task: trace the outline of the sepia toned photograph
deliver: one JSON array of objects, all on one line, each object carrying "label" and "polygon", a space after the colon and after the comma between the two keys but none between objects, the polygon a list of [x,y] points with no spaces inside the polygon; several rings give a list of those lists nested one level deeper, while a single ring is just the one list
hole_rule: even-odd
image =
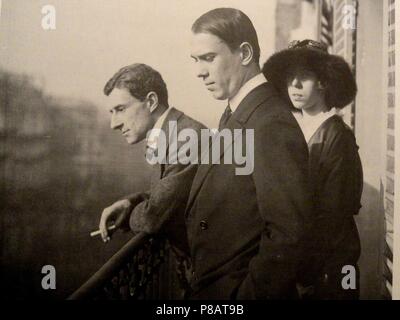
[{"label": "sepia toned photograph", "polygon": [[[160,301],[151,312],[157,315],[246,315],[240,300],[400,300],[400,209],[398,196],[400,161],[398,150],[400,115],[396,113],[396,74],[399,49],[395,37],[400,3],[395,0],[148,0],[0,0],[0,237],[0,257],[1,295],[3,300],[84,301],[102,300]],[[174,301],[223,301],[232,301],[224,306],[174,307]]]}]

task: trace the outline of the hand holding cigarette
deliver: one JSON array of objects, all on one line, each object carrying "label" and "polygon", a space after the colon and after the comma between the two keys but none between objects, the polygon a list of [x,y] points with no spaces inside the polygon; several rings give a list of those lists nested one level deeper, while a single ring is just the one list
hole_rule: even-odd
[{"label": "hand holding cigarette", "polygon": [[[101,231],[100,229],[95,231],[94,231],[90,233],[90,236],[93,237],[99,235],[101,235]],[[112,225],[106,229],[109,231],[116,229],[116,226],[114,225]]]},{"label": "hand holding cigarette", "polygon": [[[109,233],[108,232],[112,230],[120,228],[129,222],[131,204],[129,200],[125,199],[124,200],[120,200],[116,202],[110,206],[104,209],[102,213],[99,225],[99,230],[92,232],[90,236],[94,236],[100,234],[104,242],[110,241]],[[111,222],[114,221],[114,224],[109,227],[106,226]]]}]

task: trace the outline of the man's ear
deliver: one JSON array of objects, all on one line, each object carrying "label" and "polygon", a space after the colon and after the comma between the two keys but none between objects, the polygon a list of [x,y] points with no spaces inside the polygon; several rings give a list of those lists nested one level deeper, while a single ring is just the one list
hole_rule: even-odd
[{"label": "man's ear", "polygon": [[158,98],[157,94],[153,91],[152,91],[147,94],[146,98],[148,105],[149,110],[151,113],[155,111],[159,105]]},{"label": "man's ear", "polygon": [[250,43],[246,42],[243,42],[240,46],[239,48],[241,51],[242,65],[249,65],[253,58],[253,49]]}]

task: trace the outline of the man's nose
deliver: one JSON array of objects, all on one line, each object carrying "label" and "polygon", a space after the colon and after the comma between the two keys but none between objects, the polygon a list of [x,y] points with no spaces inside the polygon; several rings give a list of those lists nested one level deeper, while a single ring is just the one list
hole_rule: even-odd
[{"label": "man's nose", "polygon": [[111,129],[115,130],[123,128],[122,127],[122,123],[118,116],[114,114],[112,114],[111,117],[110,125]]},{"label": "man's nose", "polygon": [[197,71],[197,77],[202,78],[203,80],[208,77],[209,74],[207,69],[204,65],[200,63]]}]

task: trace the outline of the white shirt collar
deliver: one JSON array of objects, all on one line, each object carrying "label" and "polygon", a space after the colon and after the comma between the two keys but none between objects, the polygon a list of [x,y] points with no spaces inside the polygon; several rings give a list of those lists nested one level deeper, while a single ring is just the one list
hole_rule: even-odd
[{"label": "white shirt collar", "polygon": [[234,97],[229,100],[229,105],[233,113],[237,108],[244,98],[254,89],[260,85],[267,82],[265,76],[261,73],[260,73],[249,80],[242,86]]},{"label": "white shirt collar", "polygon": [[337,114],[337,110],[333,107],[332,109],[326,112],[322,112],[315,116],[305,117],[303,115],[303,117],[296,115],[295,116],[303,132],[305,138],[307,142],[308,143],[311,138],[323,123],[324,122],[331,117]]},{"label": "white shirt collar", "polygon": [[156,150],[158,146],[158,138],[159,138],[162,127],[164,124],[165,120],[171,109],[171,107],[170,107],[159,117],[154,126],[149,132],[147,136],[147,147]]}]

